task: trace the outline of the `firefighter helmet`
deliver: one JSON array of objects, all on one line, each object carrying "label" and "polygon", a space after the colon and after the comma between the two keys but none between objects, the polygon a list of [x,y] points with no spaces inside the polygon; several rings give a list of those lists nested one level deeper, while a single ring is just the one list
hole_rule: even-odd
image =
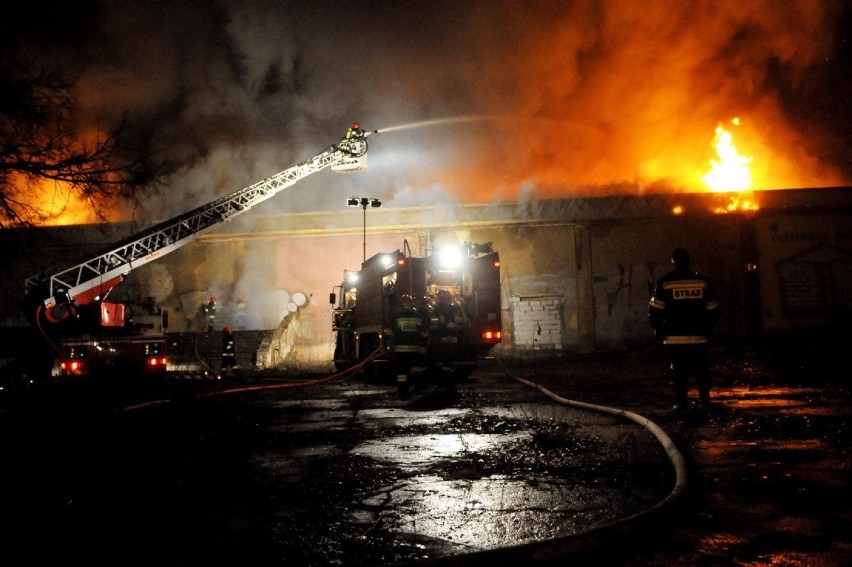
[{"label": "firefighter helmet", "polygon": [[412,308],[413,306],[413,299],[411,295],[405,294],[400,297],[400,306],[403,307],[408,308]]},{"label": "firefighter helmet", "polygon": [[685,249],[681,248],[677,248],[673,251],[672,258],[672,263],[679,265],[688,265],[690,261],[690,257],[689,252]]},{"label": "firefighter helmet", "polygon": [[229,326],[227,326],[223,328],[223,333],[226,334],[231,334],[232,332],[232,328]]}]

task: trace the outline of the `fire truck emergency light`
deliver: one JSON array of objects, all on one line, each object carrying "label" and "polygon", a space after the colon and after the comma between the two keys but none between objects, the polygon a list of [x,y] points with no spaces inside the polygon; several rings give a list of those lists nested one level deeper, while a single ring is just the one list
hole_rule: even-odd
[{"label": "fire truck emergency light", "polygon": [[442,267],[453,269],[459,266],[462,260],[462,254],[458,247],[448,247],[440,250],[438,252]]}]

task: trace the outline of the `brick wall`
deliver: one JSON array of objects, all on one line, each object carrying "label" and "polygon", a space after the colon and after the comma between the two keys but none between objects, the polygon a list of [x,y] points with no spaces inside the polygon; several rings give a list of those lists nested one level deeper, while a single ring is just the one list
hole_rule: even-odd
[{"label": "brick wall", "polygon": [[514,348],[520,350],[545,350],[554,351],[562,349],[562,302],[560,297],[523,297],[511,296],[510,300],[513,317],[514,341]]}]

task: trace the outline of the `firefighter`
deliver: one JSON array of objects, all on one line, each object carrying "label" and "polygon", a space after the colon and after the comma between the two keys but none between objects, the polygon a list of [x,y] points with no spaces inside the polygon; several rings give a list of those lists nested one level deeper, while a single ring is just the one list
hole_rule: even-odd
[{"label": "firefighter", "polygon": [[443,289],[436,292],[436,299],[434,311],[439,327],[452,329],[456,327],[458,317],[457,306],[453,301],[452,294],[448,291]]},{"label": "firefighter", "polygon": [[458,295],[453,302],[455,321],[457,326],[466,327],[470,325],[470,320],[467,311],[467,306],[463,297]]},{"label": "firefighter", "polygon": [[211,296],[208,301],[208,302],[204,307],[204,312],[207,324],[207,331],[210,332],[213,330],[215,322],[216,316],[216,304],[217,298]]},{"label": "firefighter", "polygon": [[459,343],[469,343],[471,322],[469,317],[465,300],[462,296],[458,295],[453,303],[455,316],[455,321],[456,327],[460,330],[457,334]]},{"label": "firefighter", "polygon": [[228,373],[238,377],[238,366],[236,361],[235,342],[233,332],[231,326],[225,326],[222,331],[222,347],[221,370],[223,374]]},{"label": "firefighter", "polygon": [[360,122],[353,122],[351,127],[347,129],[347,131],[344,138],[339,145],[339,149],[343,151],[347,152],[351,151],[350,143],[350,139],[359,137],[363,135],[363,131],[360,127]]},{"label": "firefighter", "polygon": [[691,269],[689,252],[681,247],[673,251],[671,260],[675,268],[658,279],[648,307],[649,321],[658,339],[664,346],[672,377],[676,404],[673,408],[679,413],[688,410],[688,380],[691,375],[695,378],[701,406],[706,410],[710,410],[710,384],[708,350],[710,335],[720,316],[720,306],[716,292],[708,278],[697,273]]},{"label": "firefighter", "polygon": [[452,360],[456,357],[458,348],[458,338],[459,334],[456,329],[458,325],[458,305],[454,303],[452,293],[444,288],[435,293],[435,301],[433,316],[436,326],[435,331],[436,335],[437,349],[435,353],[435,363],[445,372],[453,372]]},{"label": "firefighter", "polygon": [[389,340],[389,355],[393,366],[400,397],[406,397],[409,392],[409,381],[416,376],[421,376],[425,369],[426,356],[429,334],[429,317],[426,312],[415,309],[412,297],[406,294],[400,297],[398,309],[391,318],[389,327],[385,329],[385,333]]}]

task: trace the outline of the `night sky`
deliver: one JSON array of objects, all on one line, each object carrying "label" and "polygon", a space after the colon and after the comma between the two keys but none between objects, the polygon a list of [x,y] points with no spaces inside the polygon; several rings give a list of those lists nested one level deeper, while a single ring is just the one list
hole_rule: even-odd
[{"label": "night sky", "polygon": [[503,201],[678,190],[702,190],[699,181],[713,157],[713,130],[722,123],[731,130],[739,153],[750,157],[755,190],[849,185],[852,178],[849,30],[852,26],[852,3],[841,1],[497,1],[132,1],[30,2],[24,7],[3,6],[0,31],[33,58],[46,58],[78,77],[81,129],[109,128],[127,115],[137,136],[178,166],[135,215],[169,216],[241,188],[293,166],[338,140],[353,120],[378,133],[370,137],[369,170],[355,174],[318,173],[276,197],[269,210],[337,210],[351,194],[381,197],[387,206]]}]

